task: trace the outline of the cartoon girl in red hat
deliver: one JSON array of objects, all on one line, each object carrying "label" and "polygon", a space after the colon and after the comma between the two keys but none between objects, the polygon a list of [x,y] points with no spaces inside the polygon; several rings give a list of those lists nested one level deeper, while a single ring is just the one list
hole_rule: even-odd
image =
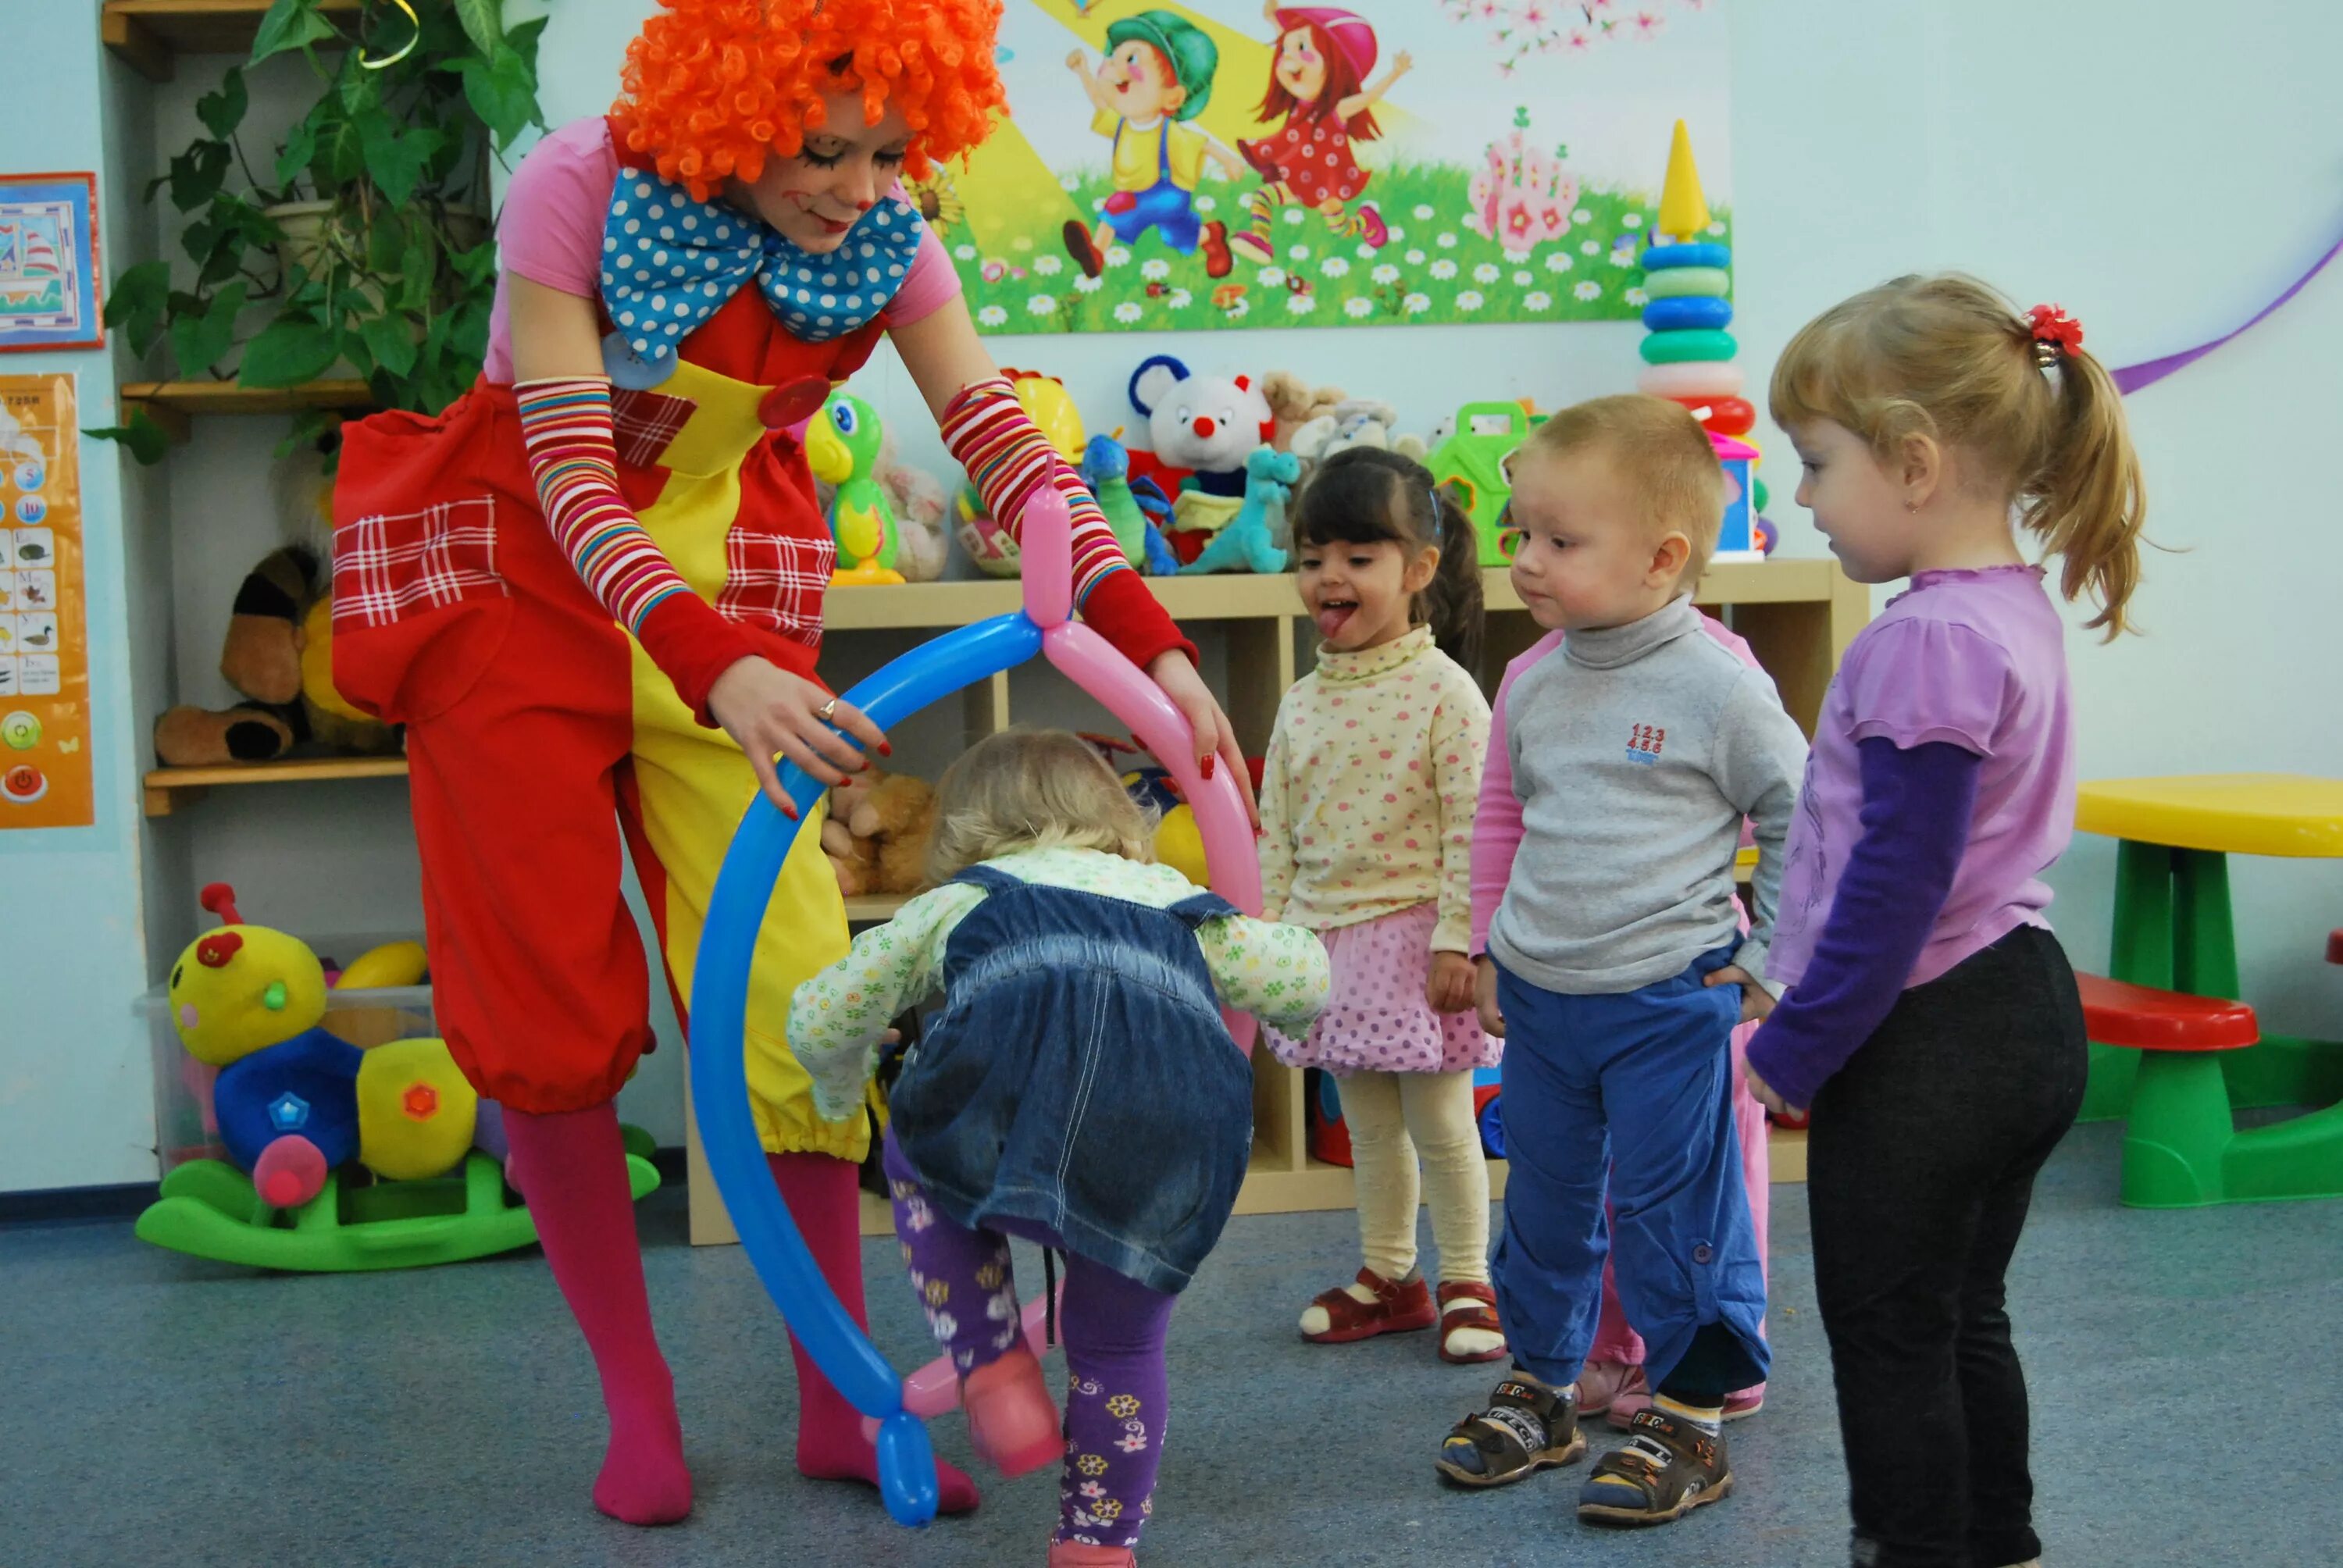
[{"label": "cartoon girl in red hat", "polygon": [[1263,13],[1279,32],[1271,79],[1258,113],[1264,123],[1284,117],[1283,128],[1261,139],[1238,141],[1238,150],[1260,174],[1264,185],[1249,196],[1250,227],[1229,240],[1232,252],[1255,262],[1271,262],[1276,254],[1269,236],[1276,206],[1298,202],[1316,208],[1341,237],[1362,236],[1372,246],[1384,244],[1387,231],[1374,202],[1363,202],[1352,213],[1347,205],[1365,188],[1370,176],[1356,163],[1353,144],[1374,139],[1381,134],[1371,109],[1413,65],[1412,56],[1401,51],[1381,80],[1369,83],[1379,54],[1373,26],[1353,12],[1327,6],[1282,6],[1271,0]]}]

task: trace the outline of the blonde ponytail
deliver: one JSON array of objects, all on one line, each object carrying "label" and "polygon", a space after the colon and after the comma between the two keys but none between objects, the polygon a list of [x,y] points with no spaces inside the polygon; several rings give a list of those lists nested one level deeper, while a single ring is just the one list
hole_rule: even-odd
[{"label": "blonde ponytail", "polygon": [[2049,556],[2059,557],[2061,593],[2071,602],[2087,594],[2100,608],[2087,626],[2113,637],[2131,628],[2127,606],[2139,581],[2139,549],[2146,510],[2143,482],[2117,387],[2102,365],[2081,347],[2081,328],[2062,312],[2043,310],[2044,322],[2030,322],[1987,286],[1964,276],[1900,277],[1835,306],[1796,333],[1775,367],[1768,399],[1777,426],[1830,421],[1857,434],[1883,458],[1907,435],[1922,433],[1964,454],[1980,483],[1996,485]]},{"label": "blonde ponytail", "polygon": [[2139,580],[2139,539],[2145,515],[2144,487],[2137,457],[2129,439],[2119,391],[2098,359],[2078,347],[2066,352],[2054,373],[2059,387],[2060,427],[2046,444],[2043,467],[2029,484],[2022,515],[2026,528],[2043,540],[2046,554],[2059,557],[2061,594],[2071,602],[2087,595],[2101,608],[2086,628],[2105,630],[2109,640],[2129,628],[2126,607]]}]

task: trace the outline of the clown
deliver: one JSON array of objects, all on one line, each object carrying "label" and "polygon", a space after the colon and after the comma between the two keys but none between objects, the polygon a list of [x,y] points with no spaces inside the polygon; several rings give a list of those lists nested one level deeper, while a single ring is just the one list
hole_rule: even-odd
[{"label": "clown", "polygon": [[[348,427],[336,498],[336,683],[366,710],[406,726],[438,1020],[465,1076],[506,1109],[516,1174],[602,1380],[610,1440],[592,1495],[604,1513],[645,1525],[683,1518],[692,1499],[670,1377],[652,1332],[613,1098],[649,1044],[647,966],[619,887],[622,846],[648,898],[671,993],[688,997],[706,903],[731,830],[759,786],[782,807],[775,755],[839,784],[886,738],[814,677],[834,549],[797,434],[886,333],[994,518],[1015,520],[1040,486],[1057,487],[1073,510],[1076,598],[1089,622],[1155,679],[1196,729],[1200,756],[1243,769],[1230,727],[1193,668],[1193,650],[1122,558],[1103,515],[1021,409],[979,342],[947,256],[900,186],[979,143],[1005,102],[994,62],[1000,0],[663,0],[628,50],[623,93],[611,113],[548,135],[517,169],[499,219],[500,277],[483,378],[441,416],[386,413]],[[759,940],[746,1050],[756,1121],[779,1189],[840,1299],[861,1316],[856,1168],[867,1151],[867,1124],[821,1121],[782,1032],[793,988],[848,950],[839,888],[809,832],[784,868]],[[797,1463],[809,1476],[872,1480],[859,1417],[794,1344],[800,1392]],[[975,1505],[968,1477],[940,1466],[944,1509]]]}]

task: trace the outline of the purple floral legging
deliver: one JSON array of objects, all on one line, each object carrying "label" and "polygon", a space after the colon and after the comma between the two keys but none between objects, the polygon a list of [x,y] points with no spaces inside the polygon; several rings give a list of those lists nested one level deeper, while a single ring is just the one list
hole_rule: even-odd
[{"label": "purple floral legging", "polygon": [[[1059,1325],[1070,1371],[1064,1422],[1067,1442],[1057,1539],[1087,1544],[1133,1547],[1150,1513],[1169,1409],[1164,1346],[1174,1299],[1084,1258],[1069,1254]],[[960,1227],[938,1211],[890,1134],[883,1151],[898,1233],[933,1335],[963,1376],[1011,1351],[1021,1332],[1008,1238],[998,1231]],[[1015,1229],[1019,1238],[1062,1250],[1056,1233],[1037,1225]]]}]

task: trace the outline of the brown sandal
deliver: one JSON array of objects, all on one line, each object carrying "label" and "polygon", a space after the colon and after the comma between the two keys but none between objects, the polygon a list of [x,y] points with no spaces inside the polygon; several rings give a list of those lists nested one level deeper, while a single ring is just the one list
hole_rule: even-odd
[{"label": "brown sandal", "polygon": [[[1439,1354],[1442,1361],[1459,1365],[1500,1360],[1509,1352],[1495,1307],[1493,1289],[1486,1284],[1464,1282],[1442,1282],[1437,1290],[1440,1333]],[[1452,1351],[1450,1336],[1460,1330],[1481,1330],[1499,1336],[1495,1347],[1477,1352],[1463,1352]]]},{"label": "brown sandal", "polygon": [[1313,1343],[1347,1343],[1389,1332],[1410,1332],[1432,1327],[1438,1319],[1428,1287],[1421,1276],[1410,1282],[1391,1282],[1363,1267],[1356,1282],[1374,1292],[1374,1301],[1362,1303],[1346,1287],[1330,1290],[1314,1298],[1311,1307],[1323,1311],[1329,1322],[1324,1329],[1314,1331],[1307,1325],[1307,1312],[1302,1337]]}]

